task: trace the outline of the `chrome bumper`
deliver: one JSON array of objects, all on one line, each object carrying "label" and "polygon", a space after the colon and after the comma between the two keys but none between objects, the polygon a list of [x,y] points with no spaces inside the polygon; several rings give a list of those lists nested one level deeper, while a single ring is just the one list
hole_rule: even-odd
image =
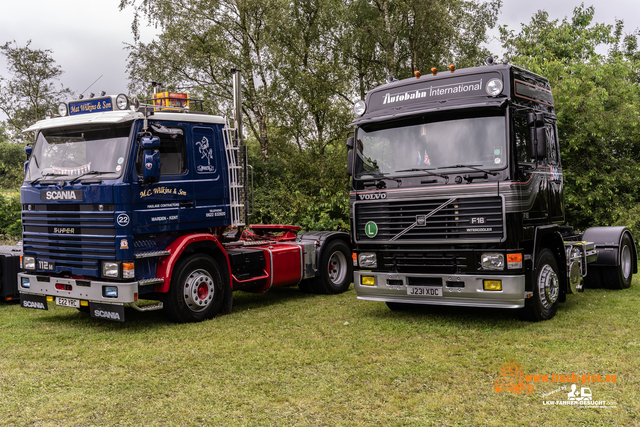
[{"label": "chrome bumper", "polygon": [[[526,297],[524,275],[465,275],[403,274],[376,272],[366,272],[354,271],[354,285],[358,299],[375,301],[420,304],[499,308],[523,308]],[[442,296],[416,296],[407,294],[408,277],[423,278],[442,278]],[[502,291],[490,291],[484,290],[483,279],[502,280]],[[361,279],[363,275],[376,278],[374,286],[362,285]],[[457,286],[448,286],[446,282],[454,282]],[[390,279],[394,285],[388,285]],[[401,280],[403,285],[398,285]]]},{"label": "chrome bumper", "polygon": [[[21,294],[39,295],[70,298],[95,302],[115,304],[122,304],[133,303],[137,300],[138,286],[139,282],[107,282],[88,280],[80,280],[63,278],[39,276],[23,273],[18,273],[18,288]],[[118,288],[118,297],[105,297],[103,294],[103,286],[114,286]],[[56,284],[70,286],[72,290],[61,290],[56,288]],[[23,286],[23,278],[29,279],[29,288]],[[79,285],[78,282],[83,282],[83,285]],[[89,286],[85,286],[88,282]]]}]

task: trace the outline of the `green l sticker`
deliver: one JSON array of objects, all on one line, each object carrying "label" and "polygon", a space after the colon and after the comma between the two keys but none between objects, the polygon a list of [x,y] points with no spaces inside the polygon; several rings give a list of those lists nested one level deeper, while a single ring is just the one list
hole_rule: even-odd
[{"label": "green l sticker", "polygon": [[369,221],[365,226],[365,232],[366,236],[370,238],[374,238],[377,235],[378,231],[378,227],[376,223],[372,221]]}]

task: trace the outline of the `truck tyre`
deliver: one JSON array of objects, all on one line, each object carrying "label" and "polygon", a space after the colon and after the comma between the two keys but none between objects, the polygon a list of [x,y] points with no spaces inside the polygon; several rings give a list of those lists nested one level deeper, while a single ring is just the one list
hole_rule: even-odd
[{"label": "truck tyre", "polygon": [[533,278],[533,294],[531,298],[526,299],[524,311],[525,316],[528,320],[537,321],[548,320],[554,317],[557,311],[560,293],[560,280],[558,274],[557,262],[550,249],[544,248],[539,254],[536,261],[536,266]]},{"label": "truck tyre", "polygon": [[164,311],[170,320],[180,323],[195,322],[213,318],[218,313],[224,298],[224,287],[221,273],[217,262],[209,256],[201,254],[193,254],[179,260],[174,268],[170,287],[165,299]]},{"label": "truck tyre", "polygon": [[335,294],[342,293],[348,290],[353,278],[353,264],[351,258],[351,251],[348,245],[342,240],[334,240],[328,244],[327,248],[323,248],[319,267],[319,276],[311,280],[309,284],[313,292],[317,294]]},{"label": "truck tyre", "polygon": [[618,266],[614,267],[610,267],[603,269],[601,277],[603,286],[610,289],[626,289],[630,287],[633,274],[633,243],[628,233],[625,233],[621,240]]}]

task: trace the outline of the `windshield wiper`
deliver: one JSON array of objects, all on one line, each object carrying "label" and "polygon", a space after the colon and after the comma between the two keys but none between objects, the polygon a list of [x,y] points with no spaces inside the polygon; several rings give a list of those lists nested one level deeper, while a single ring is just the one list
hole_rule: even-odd
[{"label": "windshield wiper", "polygon": [[72,185],[77,181],[86,176],[91,175],[100,175],[114,173],[111,171],[90,171],[82,174],[75,178],[69,182],[69,185]]},{"label": "windshield wiper", "polygon": [[395,171],[396,173],[407,172],[423,172],[431,176],[436,176],[444,178],[448,178],[448,176],[444,174],[434,172],[430,172],[435,169],[433,168],[409,168],[411,169],[407,169]]},{"label": "windshield wiper", "polygon": [[481,172],[487,174],[494,176],[498,175],[498,173],[483,169],[477,167],[482,165],[471,165],[461,164],[457,164],[455,165],[448,166],[444,167],[440,167],[436,169],[446,169],[463,168],[467,168]]},{"label": "windshield wiper", "polygon": [[32,186],[39,182],[46,177],[55,177],[64,176],[67,174],[60,174],[46,173],[48,174],[43,174],[41,177],[37,178],[30,183]]}]

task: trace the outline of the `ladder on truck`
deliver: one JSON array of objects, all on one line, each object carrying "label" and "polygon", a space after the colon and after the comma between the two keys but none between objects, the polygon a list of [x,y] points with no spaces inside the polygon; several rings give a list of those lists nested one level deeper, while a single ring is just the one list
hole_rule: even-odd
[{"label": "ladder on truck", "polygon": [[235,128],[230,128],[228,120],[223,130],[223,136],[226,156],[229,186],[230,202],[231,226],[236,227],[245,226],[246,210],[245,202],[246,198],[245,173],[245,163],[246,155],[244,155],[245,147],[238,146],[237,141],[234,137]]}]

